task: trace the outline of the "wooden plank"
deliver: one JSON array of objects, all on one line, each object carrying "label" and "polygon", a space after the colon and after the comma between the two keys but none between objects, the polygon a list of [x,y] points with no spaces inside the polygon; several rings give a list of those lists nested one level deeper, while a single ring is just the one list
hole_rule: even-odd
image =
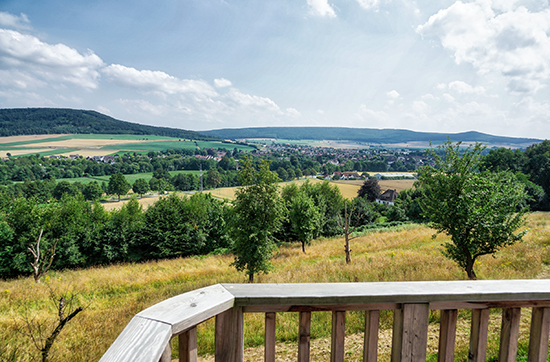
[{"label": "wooden plank", "polygon": [[166,346],[159,360],[159,362],[171,362],[171,348],[170,341]]},{"label": "wooden plank", "polygon": [[483,309],[481,310],[472,310],[471,325],[470,346],[468,358],[468,362],[485,362],[487,346],[488,326],[490,309]]},{"label": "wooden plank", "polygon": [[502,310],[502,317],[501,332],[499,354],[499,362],[516,362],[518,344],[521,309],[519,308],[508,308]]},{"label": "wooden plank", "polygon": [[309,362],[310,358],[310,335],[311,313],[309,312],[299,312],[299,334],[298,357],[298,362]]},{"label": "wooden plank", "polygon": [[265,313],[265,337],[264,344],[265,348],[264,355],[264,362],[275,362],[276,348],[276,313]]},{"label": "wooden plank", "polygon": [[394,311],[394,322],[392,344],[392,362],[415,362],[426,361],[427,338],[429,317],[429,304],[404,304],[402,309]]},{"label": "wooden plank", "polygon": [[244,354],[244,332],[242,308],[236,307],[220,314],[216,317],[215,344],[215,362],[242,362]]},{"label": "wooden plank", "polygon": [[172,333],[176,335],[205,321],[233,307],[234,297],[224,288],[220,284],[196,290],[173,297],[146,309],[137,315],[141,317],[159,321],[172,325]]},{"label": "wooden plank", "polygon": [[530,337],[529,345],[528,360],[530,362],[542,362],[546,361],[548,350],[548,346],[550,331],[550,308],[533,308],[532,313]]},{"label": "wooden plank", "polygon": [[438,353],[438,362],[450,362],[454,361],[455,345],[456,336],[457,314],[457,309],[452,309],[450,310],[441,310],[440,321],[439,346]]},{"label": "wooden plank", "polygon": [[179,349],[178,347],[179,355],[179,362],[198,362],[197,343],[197,332],[196,328],[191,328],[191,329],[179,335]]},{"label": "wooden plank", "polygon": [[332,326],[331,349],[331,362],[344,362],[345,345],[344,347],[345,339],[345,311],[334,311],[332,314]]},{"label": "wooden plank", "polygon": [[379,320],[380,312],[376,310],[365,311],[365,328],[364,341],[363,362],[377,362],[378,346],[379,324]]},{"label": "wooden plank", "polygon": [[171,326],[167,324],[135,316],[117,338],[100,360],[101,362],[150,361],[158,361],[161,357],[172,336],[171,330]]},{"label": "wooden plank", "polygon": [[278,305],[280,304],[272,305],[258,305],[244,306],[242,310],[246,313],[264,313],[273,312],[277,313],[282,312],[298,312],[307,311],[311,312],[322,311],[343,311],[341,310],[352,311],[377,310],[393,310],[401,308],[401,304],[397,303],[364,303],[360,304],[350,304],[328,305]]},{"label": "wooden plank", "polygon": [[365,283],[316,283],[306,284],[302,283],[290,284],[222,284],[235,298],[235,305],[241,306],[280,305],[305,306],[312,305],[340,305],[382,303],[405,303],[418,304],[441,302],[469,302],[528,301],[550,301],[550,283],[544,280],[479,280],[473,281],[389,282]]}]

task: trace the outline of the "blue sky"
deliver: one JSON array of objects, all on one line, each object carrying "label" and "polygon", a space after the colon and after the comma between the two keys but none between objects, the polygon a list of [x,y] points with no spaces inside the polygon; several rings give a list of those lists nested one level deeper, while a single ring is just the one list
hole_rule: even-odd
[{"label": "blue sky", "polygon": [[474,130],[499,135],[541,138],[550,138],[550,7],[547,0],[412,1],[408,0],[287,0],[268,1],[236,0],[82,1],[67,0],[0,0],[0,107],[64,107],[95,110],[125,121],[195,130],[260,126],[332,126],[405,129],[451,133]]}]

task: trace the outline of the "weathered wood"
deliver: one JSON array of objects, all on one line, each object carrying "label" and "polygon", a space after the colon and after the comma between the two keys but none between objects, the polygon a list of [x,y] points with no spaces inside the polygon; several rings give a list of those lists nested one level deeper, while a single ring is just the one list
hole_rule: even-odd
[{"label": "weathered wood", "polygon": [[468,360],[470,362],[484,362],[486,355],[487,345],[488,327],[490,310],[488,309],[472,310],[471,324],[470,345]]},{"label": "weathered wood", "polygon": [[334,311],[332,314],[332,326],[331,349],[331,362],[344,362],[344,354],[345,350],[344,346],[345,340],[345,311]]},{"label": "weathered wood", "polygon": [[129,323],[109,348],[99,361],[104,362],[120,362],[143,361],[149,361],[154,362],[159,360],[171,338],[171,326],[167,324],[135,316]]},{"label": "weathered wood", "polygon": [[429,316],[429,304],[404,304],[402,309],[394,311],[394,322],[392,344],[392,362],[417,362],[426,360],[427,339]]},{"label": "weathered wood", "polygon": [[233,308],[220,314],[216,318],[215,343],[215,362],[242,362],[244,357],[244,329],[242,308],[238,307]]},{"label": "weathered wood", "polygon": [[339,311],[343,310],[350,311],[379,310],[393,310],[401,308],[401,304],[397,303],[365,303],[361,304],[349,304],[327,305],[262,305],[244,306],[242,310],[246,313],[290,312],[301,312],[306,311],[310,312],[325,311]]},{"label": "weathered wood", "polygon": [[458,314],[456,309],[449,310],[441,310],[440,321],[439,346],[438,353],[438,362],[450,362],[454,361],[455,346],[456,332],[457,318],[457,314]]},{"label": "weathered wood", "polygon": [[264,358],[265,362],[275,362],[276,344],[276,313],[265,313],[265,336],[264,347],[265,345]]},{"label": "weathered wood", "polygon": [[518,343],[521,309],[519,308],[508,308],[502,310],[502,318],[500,342],[499,355],[499,362],[515,362],[516,360]]},{"label": "weathered wood", "polygon": [[309,362],[310,358],[310,335],[311,313],[309,312],[299,312],[299,334],[298,357],[298,362]]},{"label": "weathered wood", "polygon": [[159,362],[171,362],[171,348],[170,341],[166,346],[159,360]]},{"label": "weathered wood", "polygon": [[178,350],[179,354],[179,362],[198,362],[197,343],[197,331],[195,327],[179,335],[179,346]]},{"label": "weathered wood", "polygon": [[550,308],[533,308],[532,313],[530,337],[529,345],[528,360],[530,362],[542,362],[546,361],[548,350],[548,346],[550,331]]},{"label": "weathered wood", "polygon": [[364,341],[363,362],[377,362],[378,346],[379,320],[380,312],[377,310],[369,310],[365,312],[365,326]]},{"label": "weathered wood", "polygon": [[142,311],[137,315],[142,317],[163,322],[172,325],[172,333],[175,335],[195,326],[229,309],[233,306],[234,297],[225,288],[218,284],[186,293],[180,295],[166,300]]}]

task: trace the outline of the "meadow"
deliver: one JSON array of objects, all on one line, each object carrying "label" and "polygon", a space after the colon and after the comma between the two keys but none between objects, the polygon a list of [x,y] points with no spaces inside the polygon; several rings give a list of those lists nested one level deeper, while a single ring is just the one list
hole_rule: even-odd
[{"label": "meadow", "polygon": [[[28,320],[45,323],[55,317],[55,306],[50,297],[51,291],[73,293],[84,310],[63,330],[54,347],[53,352],[57,361],[97,361],[134,315],[145,308],[170,297],[198,288],[218,283],[244,283],[247,277],[230,266],[232,255],[211,255],[202,257],[183,258],[135,264],[125,264],[79,270],[49,272],[41,284],[35,284],[31,277],[0,281],[0,354],[15,351],[21,361],[31,361],[38,354],[30,339],[26,327]],[[352,241],[352,264],[345,264],[342,237],[314,240],[302,254],[299,243],[282,244],[272,259],[273,269],[270,274],[257,276],[258,283],[411,281],[416,280],[460,280],[466,278],[465,272],[441,255],[441,244],[448,239],[443,235],[432,238],[433,230],[421,225],[406,225],[399,228],[371,231]],[[525,227],[529,230],[523,242],[502,250],[493,257],[489,256],[481,257],[475,268],[480,279],[516,279],[549,278],[550,252],[550,213],[532,213]],[[297,313],[280,313],[277,320],[277,334],[279,361],[296,360]],[[312,360],[328,360],[331,318],[329,313],[319,312],[312,315]],[[245,319],[246,361],[261,360],[263,337],[263,314],[246,314]],[[349,312],[346,321],[346,361],[361,361],[363,312]],[[203,361],[210,361],[214,343],[214,324],[211,319],[198,328],[199,352]],[[467,360],[469,325],[469,313],[460,311],[457,344],[457,360]],[[381,318],[380,361],[388,361],[391,338],[392,312],[383,312]],[[491,317],[488,358],[495,358],[498,348],[500,313],[494,310]],[[437,346],[438,312],[432,312],[430,317],[429,360],[434,360]],[[519,352],[524,354],[527,345],[528,311],[524,311]]]}]

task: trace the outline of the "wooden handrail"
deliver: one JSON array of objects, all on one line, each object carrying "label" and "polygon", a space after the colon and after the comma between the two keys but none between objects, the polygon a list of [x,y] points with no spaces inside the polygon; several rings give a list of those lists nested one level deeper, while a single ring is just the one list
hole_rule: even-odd
[{"label": "wooden handrail", "polygon": [[275,325],[277,312],[300,312],[298,361],[309,361],[309,334],[312,311],[333,311],[333,328],[331,361],[343,361],[345,311],[366,310],[364,361],[376,361],[379,310],[394,310],[392,361],[425,361],[429,310],[442,310],[439,347],[439,361],[453,361],[457,314],[457,309],[472,309],[472,321],[469,361],[485,361],[489,308],[503,308],[503,316],[499,361],[512,361],[516,359],[520,308],[533,307],[528,361],[546,361],[550,328],[550,280],[501,280],[497,281],[444,281],[422,282],[344,283],[284,284],[220,284],[200,289],[171,298],[142,311],[134,317],[100,360],[105,362],[139,361],[154,362],[171,360],[170,339],[179,336],[179,361],[196,361],[196,325],[216,316],[216,361],[241,362],[243,358],[243,313],[259,312],[266,313],[266,342],[265,362],[275,361]]}]

